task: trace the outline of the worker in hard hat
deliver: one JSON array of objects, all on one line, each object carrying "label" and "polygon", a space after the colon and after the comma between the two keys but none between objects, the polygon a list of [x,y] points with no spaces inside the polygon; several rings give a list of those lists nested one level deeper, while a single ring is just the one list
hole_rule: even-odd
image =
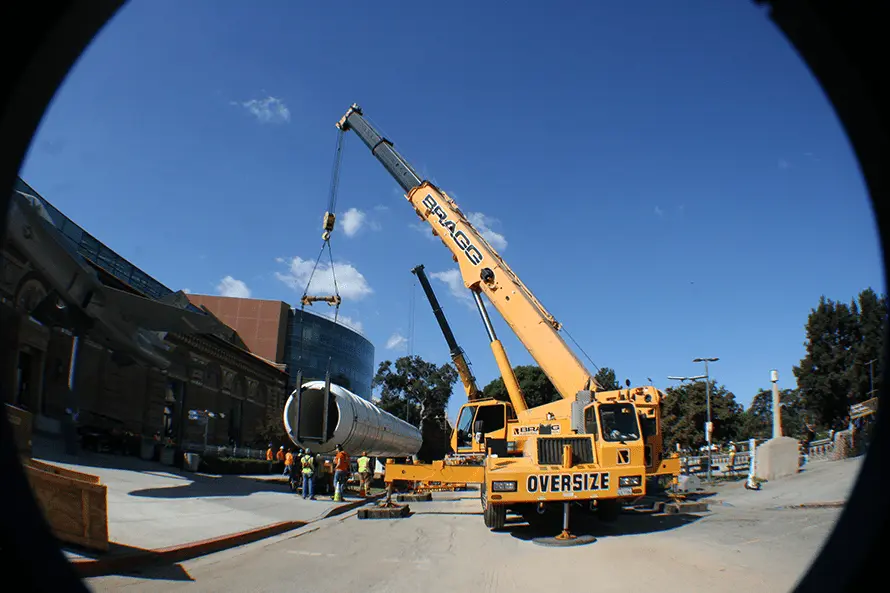
[{"label": "worker in hard hat", "polygon": [[292,476],[294,472],[294,466],[295,458],[294,453],[292,448],[286,451],[284,465],[285,463],[283,475]]},{"label": "worker in hard hat", "polygon": [[348,454],[343,449],[339,443],[336,447],[336,454],[334,460],[334,493],[333,500],[338,502],[343,500],[343,495],[348,477],[350,458]]},{"label": "worker in hard hat", "polygon": [[269,442],[268,448],[266,452],[266,459],[268,463],[269,471],[270,474],[273,473],[275,460],[275,452],[273,448],[273,444]]},{"label": "worker in hard hat", "polygon": [[286,451],[284,446],[282,445],[276,453],[276,459],[282,469],[282,475],[284,475],[284,464],[286,456]]},{"label": "worker in hard hat", "polygon": [[316,460],[309,448],[306,448],[303,455],[300,459],[302,468],[302,493],[304,499],[315,500],[314,491],[314,483],[316,468]]},{"label": "worker in hard hat", "polygon": [[360,496],[366,496],[370,495],[371,481],[372,474],[371,471],[371,460],[368,456],[366,451],[363,451],[357,462],[361,481],[360,488]]}]

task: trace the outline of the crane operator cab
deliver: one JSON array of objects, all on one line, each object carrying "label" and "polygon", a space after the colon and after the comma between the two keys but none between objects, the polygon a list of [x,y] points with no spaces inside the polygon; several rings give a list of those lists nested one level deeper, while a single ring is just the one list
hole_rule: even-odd
[{"label": "crane operator cab", "polygon": [[481,399],[463,405],[458,416],[457,424],[451,438],[451,451],[459,455],[466,454],[484,454],[492,442],[498,443],[507,441],[507,424],[517,418],[511,403],[492,399]]}]

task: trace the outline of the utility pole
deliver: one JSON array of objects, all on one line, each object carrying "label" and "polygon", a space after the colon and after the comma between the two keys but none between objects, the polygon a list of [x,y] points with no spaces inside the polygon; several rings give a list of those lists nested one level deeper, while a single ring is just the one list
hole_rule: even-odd
[{"label": "utility pole", "polygon": [[695,363],[704,362],[705,374],[692,377],[669,376],[668,380],[689,381],[693,381],[701,379],[705,379],[706,383],[706,409],[707,418],[705,426],[705,432],[708,455],[707,480],[710,482],[712,478],[712,442],[711,438],[712,432],[711,406],[710,397],[710,383],[708,363],[719,361],[718,357],[712,357],[708,358],[696,358],[691,361]]},{"label": "utility pole", "polygon": [[710,384],[708,363],[719,361],[717,357],[699,358],[693,359],[694,363],[703,362],[705,370],[707,411],[706,440],[708,448],[708,459],[707,478],[710,483],[712,476],[712,442],[711,438],[712,430],[711,407],[710,398]]}]

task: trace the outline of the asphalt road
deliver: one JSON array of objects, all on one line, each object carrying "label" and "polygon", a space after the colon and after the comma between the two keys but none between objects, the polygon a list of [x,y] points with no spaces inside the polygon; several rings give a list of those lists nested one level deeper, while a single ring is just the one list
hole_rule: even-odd
[{"label": "asphalt road", "polygon": [[89,581],[94,591],[286,591],[341,592],[422,590],[433,593],[461,590],[487,592],[523,590],[579,590],[614,591],[645,590],[726,592],[735,591],[788,591],[808,565],[838,516],[839,509],[797,510],[758,510],[721,506],[702,518],[670,516],[623,515],[617,523],[607,526],[593,519],[578,522],[577,529],[593,532],[599,539],[591,545],[572,548],[545,548],[528,541],[532,536],[555,533],[554,528],[537,532],[518,520],[501,533],[491,533],[483,526],[478,498],[452,501],[413,504],[414,516],[399,520],[359,520],[352,514],[322,522],[301,532],[172,566],[155,568],[138,575],[101,577]]}]

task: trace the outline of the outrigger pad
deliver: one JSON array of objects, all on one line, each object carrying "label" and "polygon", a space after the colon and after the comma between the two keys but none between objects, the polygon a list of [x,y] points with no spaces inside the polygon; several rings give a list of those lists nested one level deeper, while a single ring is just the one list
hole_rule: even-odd
[{"label": "outrigger pad", "polygon": [[568,539],[560,539],[556,537],[543,537],[533,538],[532,540],[535,544],[548,547],[567,547],[591,544],[598,540],[593,535],[588,535],[578,535]]},{"label": "outrigger pad", "polygon": [[397,502],[427,502],[432,501],[432,494],[428,492],[427,493],[413,494],[399,494],[396,498]]},{"label": "outrigger pad", "polygon": [[374,507],[359,509],[357,515],[357,519],[394,519],[408,517],[410,513],[410,507],[406,505],[394,507]]}]

